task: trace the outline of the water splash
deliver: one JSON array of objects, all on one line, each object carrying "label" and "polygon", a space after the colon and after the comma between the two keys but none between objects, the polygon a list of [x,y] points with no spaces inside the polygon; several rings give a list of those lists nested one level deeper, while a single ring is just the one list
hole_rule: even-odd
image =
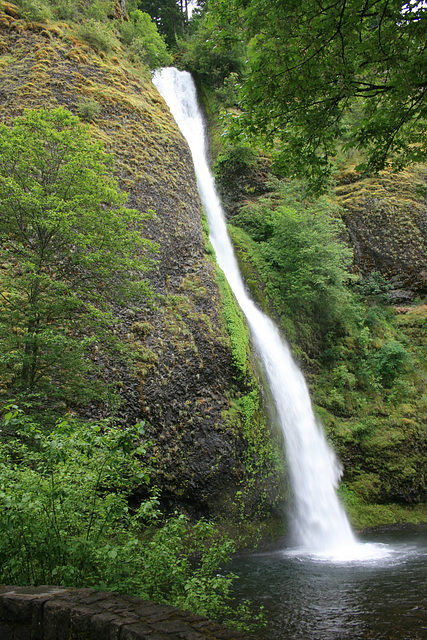
[{"label": "water splash", "polygon": [[341,473],[341,468],[322,431],[314,416],[308,390],[303,376],[293,360],[287,345],[270,319],[259,310],[245,289],[226,227],[225,218],[207,160],[204,121],[198,105],[196,90],[191,75],[173,68],[165,68],[154,73],[153,81],[166,102],[177,124],[188,143],[192,154],[200,195],[208,218],[211,242],[215,250],[218,264],[222,269],[247,320],[253,341],[261,360],[275,404],[279,421],[284,435],[287,458],[294,495],[294,512],[292,516],[292,527],[295,544],[308,553],[319,553],[349,555],[359,546],[352,531],[345,512],[336,494],[336,489]]}]

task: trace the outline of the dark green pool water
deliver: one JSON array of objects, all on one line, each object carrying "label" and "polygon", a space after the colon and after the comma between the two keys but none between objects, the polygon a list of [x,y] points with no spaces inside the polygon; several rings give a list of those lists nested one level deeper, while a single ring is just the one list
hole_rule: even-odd
[{"label": "dark green pool water", "polygon": [[240,599],[248,598],[256,605],[263,605],[268,623],[266,629],[258,632],[257,637],[267,640],[355,640],[359,639],[380,640],[427,640],[427,527],[422,526],[358,536],[367,551],[365,559],[344,559],[305,555],[297,551],[283,550],[236,559],[230,569],[239,576],[237,588]]}]

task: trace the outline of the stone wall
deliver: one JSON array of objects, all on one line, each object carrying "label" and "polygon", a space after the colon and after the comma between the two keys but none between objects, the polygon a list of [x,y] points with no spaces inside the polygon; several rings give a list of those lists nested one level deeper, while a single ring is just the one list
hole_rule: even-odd
[{"label": "stone wall", "polygon": [[171,606],[162,605],[130,596],[99,592],[93,589],[79,589],[48,586],[30,587],[0,586],[0,640],[204,640],[248,640],[248,636],[226,628],[202,617],[183,611]]}]

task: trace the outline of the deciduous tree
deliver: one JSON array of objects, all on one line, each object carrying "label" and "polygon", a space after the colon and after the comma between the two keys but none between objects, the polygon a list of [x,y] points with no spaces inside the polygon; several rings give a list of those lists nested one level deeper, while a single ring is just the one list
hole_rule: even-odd
[{"label": "deciduous tree", "polygon": [[88,128],[67,110],[61,108],[53,110],[27,111],[8,125],[0,124],[0,259],[3,267],[0,277],[0,335],[3,346],[0,358],[0,369],[4,380],[27,389],[41,388],[60,389],[69,396],[89,387],[84,374],[91,362],[85,356],[102,327],[109,329],[112,322],[110,302],[140,295],[148,290],[141,273],[148,265],[147,252],[153,245],[141,236],[142,214],[124,206],[127,196],[120,191],[112,175],[112,157],[105,152],[101,143],[92,141]]},{"label": "deciduous tree", "polygon": [[227,9],[244,20],[249,50],[248,76],[243,88],[242,113],[237,126],[254,135],[261,135],[280,148],[281,165],[291,173],[295,172],[321,181],[330,172],[330,162],[343,138],[348,146],[363,149],[366,154],[365,168],[379,170],[390,165],[399,168],[408,163],[424,160],[427,155],[427,76],[427,10],[424,3],[411,4],[397,0],[235,0],[228,5],[221,0],[212,0],[211,11],[223,14]]}]

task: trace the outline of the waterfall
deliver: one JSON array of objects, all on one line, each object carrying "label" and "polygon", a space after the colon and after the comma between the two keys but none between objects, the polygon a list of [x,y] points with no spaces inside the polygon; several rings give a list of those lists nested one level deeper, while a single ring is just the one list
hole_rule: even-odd
[{"label": "waterfall", "polygon": [[165,100],[177,124],[188,143],[192,154],[200,195],[208,219],[210,230],[210,239],[216,253],[217,262],[224,273],[247,320],[253,343],[261,360],[276,408],[279,422],[283,431],[290,477],[294,495],[294,502],[291,526],[295,544],[310,552],[333,552],[355,546],[356,542],[345,512],[336,494],[336,489],[341,473],[341,468],[323,433],[321,426],[315,419],[308,390],[303,376],[293,359],[287,345],[271,320],[260,311],[246,291],[226,228],[225,218],[207,160],[204,120],[198,106],[197,95],[191,75],[173,68],[165,68],[154,73],[153,82]]}]

